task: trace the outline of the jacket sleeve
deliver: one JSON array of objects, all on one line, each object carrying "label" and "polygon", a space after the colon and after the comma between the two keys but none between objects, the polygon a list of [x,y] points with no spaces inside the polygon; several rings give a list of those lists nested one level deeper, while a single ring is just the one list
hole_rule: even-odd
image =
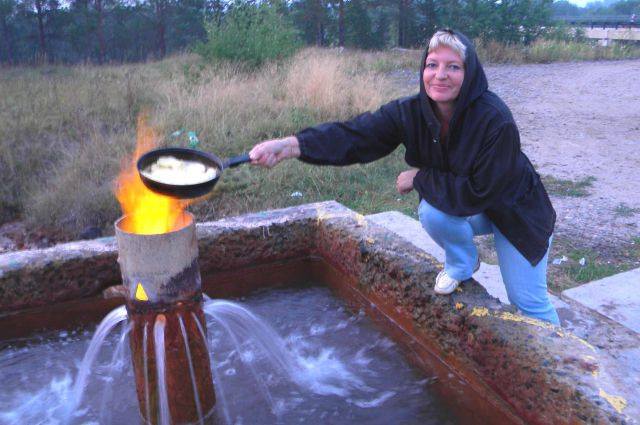
[{"label": "jacket sleeve", "polygon": [[399,101],[392,101],[374,112],[366,112],[344,122],[332,122],[305,129],[296,134],[300,144],[301,160],[308,163],[326,165],[347,165],[357,163],[368,163],[390,154],[405,138],[405,131],[402,123],[403,119],[402,107]]},{"label": "jacket sleeve", "polygon": [[500,197],[511,179],[519,179],[515,172],[520,155],[520,143],[518,131],[514,123],[506,123],[498,128],[493,134],[487,136],[477,155],[469,175],[457,175],[450,171],[445,171],[435,168],[421,168],[414,178],[414,186],[422,198],[436,208],[448,214],[459,216],[469,216],[483,212]]}]

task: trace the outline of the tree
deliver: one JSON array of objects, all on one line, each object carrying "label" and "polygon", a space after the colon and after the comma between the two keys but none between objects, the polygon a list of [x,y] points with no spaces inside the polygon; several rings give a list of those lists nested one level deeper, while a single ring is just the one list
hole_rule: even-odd
[{"label": "tree", "polygon": [[341,48],[345,45],[345,39],[344,16],[344,0],[339,0],[338,13],[338,44]]},{"label": "tree", "polygon": [[421,15],[420,31],[423,39],[433,34],[436,30],[438,26],[436,13],[436,9],[435,0],[424,0],[418,4],[418,8]]},{"label": "tree", "polygon": [[525,0],[520,2],[519,15],[521,23],[522,40],[526,46],[543,35],[546,27],[551,26],[551,19],[550,19],[552,11],[551,6],[554,0]]},{"label": "tree", "polygon": [[384,48],[388,45],[390,40],[389,35],[390,30],[391,12],[386,8],[380,7],[375,9],[372,20],[374,21],[374,25],[373,32],[371,36],[372,40],[372,47],[380,49]]},{"label": "tree", "polygon": [[446,27],[454,29],[462,29],[465,27],[461,22],[462,18],[462,5],[460,4],[460,0],[453,0],[449,1],[436,1],[436,7],[437,25],[439,28]]},{"label": "tree", "polygon": [[550,15],[551,17],[551,6],[552,0],[503,0],[500,4],[497,4],[496,23],[491,38],[504,43],[529,44],[544,33],[544,28],[551,26]]},{"label": "tree", "polygon": [[167,13],[169,6],[169,0],[149,0],[153,11],[154,16],[155,38],[155,47],[156,57],[161,58],[165,57],[167,52],[166,43],[166,31]]},{"label": "tree", "polygon": [[168,21],[167,41],[169,51],[178,51],[184,49],[189,46],[193,46],[200,42],[206,41],[207,37],[207,33],[205,27],[205,9],[206,5],[204,0],[175,0],[171,7],[171,12]]},{"label": "tree", "polygon": [[104,19],[103,0],[94,0],[94,5],[96,17],[96,27],[95,32],[98,45],[98,63],[100,64],[104,63],[106,50],[104,32]]},{"label": "tree", "polygon": [[225,0],[205,0],[205,18],[206,22],[212,22],[218,25],[221,23],[224,13],[226,6]]},{"label": "tree", "polygon": [[373,37],[375,33],[373,30],[371,20],[369,16],[366,0],[350,0],[346,6],[345,15],[345,20],[347,24],[346,28],[345,41],[347,46],[367,49],[377,47]]},{"label": "tree", "polygon": [[21,6],[26,17],[31,19],[35,18],[38,50],[36,55],[39,60],[47,60],[52,63],[54,57],[54,52],[49,50],[48,29],[49,23],[51,16],[55,14],[59,7],[59,4],[57,0],[24,0]]},{"label": "tree", "polygon": [[[14,0],[0,0],[0,31],[3,41],[0,52],[0,62],[6,62],[10,64],[14,62],[14,55],[12,47],[12,37],[10,25],[10,20],[14,14],[15,6],[16,5]],[[5,53],[2,53],[3,49]]]},{"label": "tree", "polygon": [[[438,28],[449,27],[462,30],[469,36],[509,43],[530,43],[542,34],[543,27],[549,27],[551,12],[574,6],[562,1],[554,4],[549,0],[296,0],[290,3],[283,0],[65,0],[64,7],[59,7],[60,0],[0,0],[0,62],[7,63],[33,62],[43,58],[69,63],[84,61],[104,62],[145,60],[152,56],[159,58],[202,42],[212,35],[228,37],[233,31],[225,22],[239,19],[240,10],[259,9],[263,6],[273,11],[259,13],[259,18],[288,29],[293,23],[306,43],[321,46],[333,45],[372,49],[390,46],[410,47],[420,45]],[[640,0],[623,0],[613,6],[597,9],[620,13],[635,13]],[[264,33],[265,43],[270,44],[276,29]],[[289,43],[290,32],[285,32],[283,42]],[[255,45],[263,43],[255,37],[251,42]],[[236,29],[236,33],[246,35],[245,30]],[[244,39],[237,42],[244,46]],[[245,23],[253,20],[246,17]]]},{"label": "tree", "polygon": [[640,0],[623,0],[616,3],[612,6],[613,10],[618,14],[630,15],[635,13],[636,15],[640,14]]},{"label": "tree", "polygon": [[89,0],[73,0],[69,5],[68,13],[73,24],[67,29],[67,33],[71,49],[75,52],[75,61],[81,60],[86,61],[91,60],[91,51],[92,41],[91,37],[86,37],[93,32],[92,13],[89,7]]},{"label": "tree", "polygon": [[495,25],[495,3],[491,1],[481,0],[467,0],[463,6],[460,15],[460,25],[464,30],[466,35],[471,38],[487,38],[491,32],[492,26]]},{"label": "tree", "polygon": [[211,22],[207,24],[208,39],[206,43],[199,44],[196,51],[208,60],[227,59],[240,61],[251,67],[257,67],[267,60],[283,58],[292,55],[299,47],[298,33],[289,19],[279,12],[277,6],[266,3],[255,3],[238,0],[230,6],[220,25]]},{"label": "tree", "polygon": [[410,4],[411,0],[397,0],[398,16],[398,24],[397,45],[400,47],[408,47],[407,35],[409,24],[409,12]]},{"label": "tree", "polygon": [[105,26],[108,30],[107,36],[110,41],[108,48],[110,59],[124,62],[144,60],[155,54],[157,45],[155,23],[153,19],[153,12],[149,3],[141,3],[132,5],[128,5],[116,2],[107,15],[107,21]]},{"label": "tree", "polygon": [[323,46],[328,44],[326,34],[328,26],[330,22],[329,15],[329,5],[323,0],[299,0],[292,5],[295,25],[298,27],[303,36],[304,41],[308,44],[313,44],[319,46]]},{"label": "tree", "polygon": [[34,0],[34,4],[36,13],[37,23],[39,38],[40,53],[42,57],[46,58],[48,56],[45,29],[45,23],[44,25],[46,11],[46,7],[45,0]]},{"label": "tree", "polygon": [[571,3],[566,0],[561,0],[552,3],[552,12],[553,16],[579,16],[583,13],[584,9],[581,8],[572,3]]}]

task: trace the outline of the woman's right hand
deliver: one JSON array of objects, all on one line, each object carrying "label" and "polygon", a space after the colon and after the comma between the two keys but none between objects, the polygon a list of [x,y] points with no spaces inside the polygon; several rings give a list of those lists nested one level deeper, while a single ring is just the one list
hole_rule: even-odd
[{"label": "woman's right hand", "polygon": [[262,166],[268,168],[272,168],[283,160],[291,158],[296,158],[300,156],[299,140],[294,136],[291,136],[283,138],[264,141],[254,146],[249,153],[249,155],[252,161],[252,164]]}]

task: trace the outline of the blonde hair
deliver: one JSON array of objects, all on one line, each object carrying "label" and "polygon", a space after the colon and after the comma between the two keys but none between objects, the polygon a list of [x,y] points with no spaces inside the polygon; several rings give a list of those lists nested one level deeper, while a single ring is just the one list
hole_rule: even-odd
[{"label": "blonde hair", "polygon": [[466,47],[458,37],[450,30],[438,30],[432,37],[429,42],[428,49],[428,53],[430,53],[434,50],[442,46],[449,47],[457,53],[461,57],[463,64],[466,58]]}]

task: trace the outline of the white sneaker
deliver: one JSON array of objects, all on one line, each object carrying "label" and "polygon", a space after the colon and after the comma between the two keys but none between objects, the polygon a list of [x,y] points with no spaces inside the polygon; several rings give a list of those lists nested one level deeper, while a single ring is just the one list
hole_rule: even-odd
[{"label": "white sneaker", "polygon": [[[434,290],[437,294],[446,295],[451,294],[460,284],[462,282],[452,278],[446,274],[443,269],[436,277],[435,283]],[[473,274],[479,269],[480,265],[479,259],[474,268]]]},{"label": "white sneaker", "polygon": [[446,274],[443,269],[437,276],[435,282],[434,291],[438,294],[444,295],[451,294],[458,287],[461,282],[457,280],[452,278]]}]

